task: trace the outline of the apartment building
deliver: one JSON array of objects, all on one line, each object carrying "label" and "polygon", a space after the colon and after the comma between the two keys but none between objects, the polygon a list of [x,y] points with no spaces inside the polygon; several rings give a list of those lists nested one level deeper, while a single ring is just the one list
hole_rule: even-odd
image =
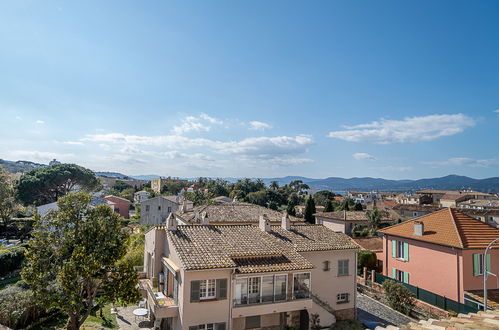
[{"label": "apartment building", "polygon": [[418,217],[426,215],[436,211],[440,208],[439,207],[431,205],[408,204],[398,204],[391,209],[397,213],[400,218],[404,220]]},{"label": "apartment building", "polygon": [[186,330],[203,329],[283,329],[288,326],[298,329],[309,329],[311,314],[318,314],[322,325],[329,326],[342,318],[355,318],[356,264],[357,245],[344,234],[334,232],[321,225],[291,225],[288,217],[283,217],[280,225],[272,226],[262,215],[258,225],[214,225],[204,222],[200,225],[179,225],[171,215],[164,226],[154,227],[146,233],[145,252],[145,267],[146,279],[141,280],[141,286],[147,298],[147,305],[155,326],[161,329],[182,329]]},{"label": "apartment building", "polygon": [[108,195],[103,198],[105,199],[113,204],[115,212],[120,214],[123,218],[128,219],[130,218],[130,207],[131,203],[128,199],[117,196],[112,195]]},{"label": "apartment building", "polygon": [[[314,214],[316,222],[316,224],[321,224],[334,231],[344,233],[350,236],[355,225],[368,225],[369,223],[367,218],[366,211],[335,211],[333,212],[319,212]],[[396,218],[391,217],[389,212],[381,211],[382,215],[381,222],[385,223],[390,222],[396,220]]]},{"label": "apartment building", "polygon": [[[380,230],[383,235],[383,274],[462,303],[480,304],[472,296],[483,291],[483,273],[485,269],[499,276],[499,246],[495,246],[490,252],[488,258],[484,258],[484,250],[490,242],[499,237],[499,229],[493,227],[451,208],[445,209]],[[488,288],[492,290],[499,290],[499,285],[496,278],[492,277],[488,282]]]},{"label": "apartment building", "polygon": [[141,224],[158,225],[165,222],[168,216],[174,212],[181,210],[189,211],[193,209],[193,202],[187,200],[180,196],[159,196],[152,198],[148,199],[141,202],[141,215],[140,222]]}]

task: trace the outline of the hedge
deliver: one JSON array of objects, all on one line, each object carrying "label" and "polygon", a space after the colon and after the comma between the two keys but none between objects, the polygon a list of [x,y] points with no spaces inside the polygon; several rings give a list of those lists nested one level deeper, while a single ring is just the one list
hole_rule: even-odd
[{"label": "hedge", "polygon": [[0,247],[0,265],[3,265],[0,268],[0,275],[4,275],[14,270],[20,269],[23,261],[24,261],[24,256],[26,249],[25,244],[21,244],[16,246],[10,247]]}]

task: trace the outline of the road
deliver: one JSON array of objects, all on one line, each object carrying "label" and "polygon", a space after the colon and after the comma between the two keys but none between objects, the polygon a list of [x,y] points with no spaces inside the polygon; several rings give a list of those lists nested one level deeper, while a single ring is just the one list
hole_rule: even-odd
[{"label": "road", "polygon": [[383,323],[387,325],[401,325],[409,323],[413,320],[397,312],[385,305],[361,293],[357,293],[357,320],[362,323],[365,322],[379,322]]}]

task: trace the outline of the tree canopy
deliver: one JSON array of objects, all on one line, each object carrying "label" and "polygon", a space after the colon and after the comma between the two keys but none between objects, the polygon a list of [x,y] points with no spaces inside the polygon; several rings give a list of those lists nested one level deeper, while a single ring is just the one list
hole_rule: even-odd
[{"label": "tree canopy", "polygon": [[15,193],[15,188],[13,183],[10,177],[9,173],[0,166],[0,220],[4,228],[10,224],[12,217],[22,210],[19,204],[17,203]]},{"label": "tree canopy", "polygon": [[90,170],[74,164],[58,164],[34,169],[22,175],[18,184],[18,197],[20,201],[27,205],[32,204],[40,205],[57,201],[58,198],[77,189],[88,191],[93,191],[98,190],[101,186],[100,182],[94,173]]},{"label": "tree canopy", "polygon": [[[22,272],[22,277],[33,289],[36,299],[45,306],[55,306],[68,314],[67,329],[79,329],[92,310],[98,292],[103,291],[106,298],[114,300],[119,299],[126,303],[136,302],[140,297],[136,288],[138,276],[128,265],[119,265],[118,261],[123,257],[127,250],[128,234],[121,230],[120,216],[103,204],[92,209],[89,205],[92,196],[83,192],[67,194],[58,201],[59,210],[50,212],[44,217],[37,217],[31,240],[26,255],[27,263]],[[116,285],[117,279],[121,279],[122,284]]]}]

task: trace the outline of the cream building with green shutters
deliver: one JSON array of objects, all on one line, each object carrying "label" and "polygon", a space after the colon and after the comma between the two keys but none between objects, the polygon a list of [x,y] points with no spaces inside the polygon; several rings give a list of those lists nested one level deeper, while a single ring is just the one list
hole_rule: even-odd
[{"label": "cream building with green shutters", "polygon": [[154,227],[146,233],[145,254],[145,278],[141,283],[151,318],[158,329],[212,329],[216,330],[231,329],[282,329],[288,325],[300,329],[309,329],[311,314],[318,314],[323,326],[333,325],[337,319],[355,318],[356,268],[356,254],[359,247],[344,234],[334,232],[321,225],[291,225],[288,217],[283,218],[280,225],[272,226],[262,215],[258,226],[248,225],[211,225],[206,221],[198,225],[179,225],[172,215],[167,221],[165,226]]}]

